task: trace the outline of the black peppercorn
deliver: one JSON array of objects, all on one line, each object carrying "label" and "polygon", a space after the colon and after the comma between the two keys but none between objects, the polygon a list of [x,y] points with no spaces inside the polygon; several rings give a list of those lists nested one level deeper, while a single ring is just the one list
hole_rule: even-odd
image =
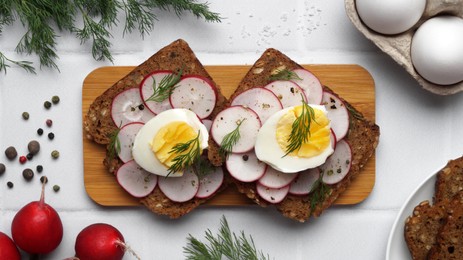
[{"label": "black peppercorn", "polygon": [[8,181],[7,184],[8,188],[11,188],[9,189],[13,188],[14,184],[10,181]]},{"label": "black peppercorn", "polygon": [[26,156],[27,160],[32,160],[33,158],[33,154],[32,153],[28,153]]},{"label": "black peppercorn", "polygon": [[5,151],[5,154],[8,159],[10,160],[14,160],[16,158],[17,154],[17,153],[16,149],[12,146],[8,147]]},{"label": "black peppercorn", "polygon": [[41,128],[40,127],[37,131],[38,136],[39,135],[42,135],[43,133],[43,129]]},{"label": "black peppercorn", "polygon": [[248,161],[249,157],[249,156],[245,154],[245,155],[242,156],[242,158],[244,161]]},{"label": "black peppercorn", "polygon": [[46,176],[42,176],[40,179],[40,182],[42,183],[46,182],[44,183],[48,183],[48,178]]},{"label": "black peppercorn", "polygon": [[33,178],[34,174],[34,173],[31,169],[27,168],[28,169],[24,169],[22,175],[23,173],[24,180],[25,178],[28,182],[29,181]]},{"label": "black peppercorn", "polygon": [[55,136],[54,133],[50,132],[48,135],[48,138],[51,140],[53,140]]},{"label": "black peppercorn", "polygon": [[41,165],[37,165],[36,168],[37,172],[40,173],[43,171],[43,166]]}]

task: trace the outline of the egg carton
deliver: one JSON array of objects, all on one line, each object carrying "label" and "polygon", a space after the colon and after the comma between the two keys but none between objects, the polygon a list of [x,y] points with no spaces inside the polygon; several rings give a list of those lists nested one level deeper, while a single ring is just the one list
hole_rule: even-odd
[{"label": "egg carton", "polygon": [[407,72],[413,76],[424,89],[435,94],[444,95],[451,95],[463,91],[463,82],[450,85],[440,85],[432,83],[420,76],[414,68],[411,59],[410,49],[412,37],[421,24],[432,17],[443,14],[454,15],[463,18],[463,0],[427,0],[425,10],[419,21],[410,29],[400,34],[392,35],[381,34],[368,28],[361,20],[356,9],[355,0],[345,0],[345,4],[346,12],[349,18],[355,26],[364,36],[370,40],[384,52],[391,56],[397,63],[405,68]]}]

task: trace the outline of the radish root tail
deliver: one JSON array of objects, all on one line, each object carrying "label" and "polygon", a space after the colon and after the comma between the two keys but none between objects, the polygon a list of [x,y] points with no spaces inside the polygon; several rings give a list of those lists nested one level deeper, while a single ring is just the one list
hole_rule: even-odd
[{"label": "radish root tail", "polygon": [[134,256],[137,260],[141,260],[141,259],[137,254],[130,246],[123,242],[119,240],[118,239],[117,244],[122,247],[125,252],[128,252]]}]

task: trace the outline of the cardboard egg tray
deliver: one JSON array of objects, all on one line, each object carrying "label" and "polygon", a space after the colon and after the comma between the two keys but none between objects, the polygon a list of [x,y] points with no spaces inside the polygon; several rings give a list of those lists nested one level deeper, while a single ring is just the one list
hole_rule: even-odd
[{"label": "cardboard egg tray", "polygon": [[441,95],[449,95],[457,93],[463,90],[463,82],[450,85],[438,85],[430,82],[420,76],[414,68],[411,59],[410,48],[413,35],[422,23],[435,16],[444,14],[457,16],[463,19],[463,0],[427,0],[426,7],[424,12],[421,18],[416,25],[407,31],[394,35],[389,35],[381,34],[370,29],[362,22],[357,12],[355,4],[355,0],[345,0],[345,6],[348,17],[359,31],[367,38],[373,42],[384,52],[391,56],[397,63],[405,68],[407,72],[413,76],[423,88],[433,93]]}]

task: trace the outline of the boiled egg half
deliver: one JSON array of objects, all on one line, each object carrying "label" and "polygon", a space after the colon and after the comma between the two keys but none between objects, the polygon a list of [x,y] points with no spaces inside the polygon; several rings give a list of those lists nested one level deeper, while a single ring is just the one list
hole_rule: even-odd
[{"label": "boiled egg half", "polygon": [[287,173],[292,173],[316,167],[324,163],[329,155],[334,152],[331,143],[330,134],[330,121],[327,116],[327,112],[324,106],[316,105],[309,105],[313,111],[309,131],[306,142],[303,142],[299,149],[287,154],[288,146],[290,142],[289,140],[292,130],[293,124],[300,116],[304,110],[303,105],[286,108],[277,112],[270,117],[259,130],[255,146],[255,151],[258,159],[266,163],[276,170]]},{"label": "boiled egg half", "polygon": [[143,126],[135,137],[132,152],[133,157],[137,164],[147,171],[154,174],[162,176],[177,177],[183,175],[183,170],[169,174],[169,168],[174,163],[173,159],[180,155],[191,152],[191,149],[179,154],[172,151],[173,147],[178,144],[184,144],[198,137],[198,142],[201,152],[208,147],[208,140],[209,136],[206,128],[194,112],[186,109],[171,109],[160,113],[149,121]]}]

